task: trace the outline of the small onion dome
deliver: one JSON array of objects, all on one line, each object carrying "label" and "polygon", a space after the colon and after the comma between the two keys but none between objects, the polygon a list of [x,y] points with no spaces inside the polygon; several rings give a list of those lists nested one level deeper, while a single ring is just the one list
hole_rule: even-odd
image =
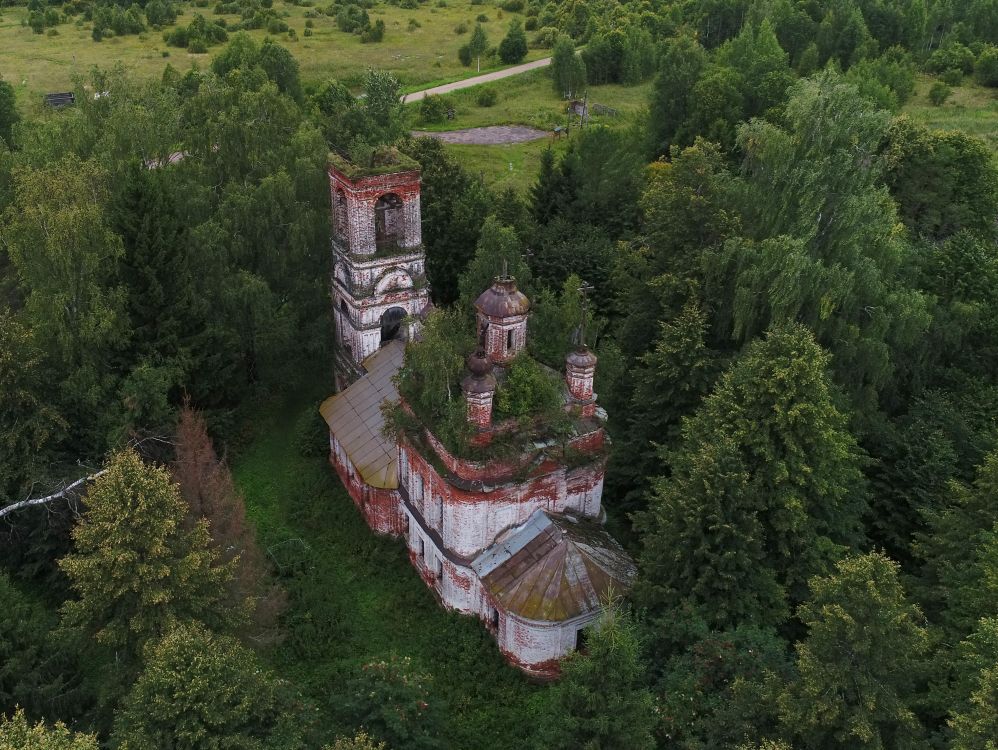
[{"label": "small onion dome", "polygon": [[597,365],[597,358],[588,347],[580,347],[572,350],[566,357],[566,363],[568,366],[580,369],[593,368]]},{"label": "small onion dome", "polygon": [[480,394],[489,394],[494,393],[497,387],[497,382],[494,376],[490,373],[482,376],[468,375],[461,382],[462,391],[467,395]]},{"label": "small onion dome", "polygon": [[489,289],[482,293],[475,303],[476,310],[489,317],[502,318],[523,315],[529,311],[530,305],[528,298],[517,289],[515,279],[511,277],[497,277]]},{"label": "small onion dome", "polygon": [[467,367],[476,378],[481,378],[491,373],[492,369],[492,364],[488,358],[487,354],[483,349],[479,348],[467,358]]}]

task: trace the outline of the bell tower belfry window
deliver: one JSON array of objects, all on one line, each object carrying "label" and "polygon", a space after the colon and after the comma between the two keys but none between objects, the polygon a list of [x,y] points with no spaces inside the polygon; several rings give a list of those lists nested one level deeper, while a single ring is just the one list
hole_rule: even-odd
[{"label": "bell tower belfry window", "polygon": [[337,345],[341,355],[358,364],[384,345],[411,332],[429,301],[425,275],[425,255],[421,239],[420,174],[416,163],[393,151],[375,167],[361,168],[336,155],[331,155],[328,168],[331,202],[331,243],[333,254],[332,296]]}]

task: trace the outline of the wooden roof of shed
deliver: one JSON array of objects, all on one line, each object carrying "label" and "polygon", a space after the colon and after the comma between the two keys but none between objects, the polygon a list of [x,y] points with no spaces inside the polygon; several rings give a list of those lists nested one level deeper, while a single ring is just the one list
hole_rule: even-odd
[{"label": "wooden roof of shed", "polygon": [[398,394],[392,378],[402,365],[405,345],[399,341],[392,341],[364,360],[362,364],[368,372],[341,392],[322,402],[319,411],[365,483],[377,488],[393,489],[398,487],[397,464],[397,444],[383,435],[384,418],[380,405],[386,400],[398,400]]},{"label": "wooden roof of shed", "polygon": [[636,573],[635,565],[619,544],[596,523],[568,515],[551,514],[538,510],[522,525],[516,528],[481,554],[472,564],[486,588],[506,610],[527,619],[538,621],[564,621],[597,609],[607,601],[611,591],[622,592],[629,588]]}]

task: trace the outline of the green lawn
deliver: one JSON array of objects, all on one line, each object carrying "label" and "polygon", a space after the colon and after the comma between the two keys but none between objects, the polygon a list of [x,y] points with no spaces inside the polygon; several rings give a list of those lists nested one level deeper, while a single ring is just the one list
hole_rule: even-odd
[{"label": "green lawn", "polygon": [[904,106],[903,111],[932,128],[947,130],[961,130],[976,136],[986,141],[994,152],[998,153],[998,91],[976,85],[969,77],[965,79],[963,85],[954,88],[951,96],[943,106],[934,106],[929,102],[927,93],[935,79],[928,76],[920,76],[917,83],[915,96]]},{"label": "green lawn", "polygon": [[[521,124],[549,131],[569,123],[565,102],[553,90],[547,70],[537,70],[484,85],[496,91],[497,99],[493,106],[483,107],[476,102],[483,85],[465,89],[443,96],[444,101],[455,110],[455,119],[438,123],[421,122],[419,102],[407,106],[411,128],[437,132],[494,125]],[[499,145],[447,145],[448,152],[470,171],[481,174],[487,183],[497,188],[512,187],[522,192],[536,181],[541,154],[548,146],[560,151],[567,147],[568,138],[556,139],[552,136],[527,143]],[[589,87],[589,100],[618,110],[617,116],[592,116],[591,124],[624,128],[645,114],[651,82],[635,86],[607,85]],[[571,123],[574,131],[578,118],[573,116]]]},{"label": "green lawn", "polygon": [[525,143],[498,145],[466,145],[450,144],[446,146],[448,153],[470,172],[480,174],[486,183],[499,191],[510,186],[523,194],[536,182],[539,170],[541,153],[549,147],[562,152],[567,144],[567,140],[555,141],[551,137],[540,140]]},{"label": "green lawn", "polygon": [[268,408],[254,420],[255,438],[240,452],[233,469],[263,549],[271,549],[287,570],[282,582],[290,597],[285,641],[266,655],[275,670],[302,688],[320,707],[322,724],[333,733],[354,729],[339,708],[344,682],[365,663],[394,654],[411,657],[419,669],[432,675],[431,698],[441,702],[445,719],[440,735],[444,747],[491,750],[526,747],[533,723],[523,721],[541,709],[548,694],[503,662],[491,637],[476,620],[443,611],[410,565],[402,541],[376,537],[363,521],[324,458],[302,458],[294,447],[294,421],[302,412],[314,410],[324,391],[317,389],[312,400],[300,396]]},{"label": "green lawn", "polygon": [[[313,37],[305,37],[305,13],[313,9],[277,1],[275,7],[298,36],[295,42],[282,35],[275,38],[287,45],[299,62],[305,82],[336,78],[356,86],[367,68],[376,67],[394,72],[409,91],[435,82],[455,80],[477,74],[475,69],[461,66],[456,50],[468,40],[470,32],[458,35],[454,30],[462,21],[472,28],[479,14],[486,14],[490,20],[483,24],[493,45],[500,41],[515,14],[505,13],[491,5],[471,5],[470,0],[449,0],[447,7],[436,7],[430,2],[411,10],[381,3],[368,11],[372,21],[383,19],[387,29],[382,43],[362,44],[359,36],[338,31],[334,18],[322,15],[314,19]],[[69,89],[73,73],[85,72],[95,64],[106,68],[119,62],[142,78],[160,76],[167,63],[185,71],[193,62],[205,67],[221,47],[215,47],[206,54],[192,55],[185,50],[167,47],[160,32],[150,30],[144,34],[111,38],[99,43],[92,41],[89,23],[73,22],[57,26],[58,36],[37,35],[21,23],[28,17],[26,7],[5,7],[0,15],[0,74],[28,95]],[[180,3],[183,13],[177,24],[188,25],[196,11],[211,19],[217,18],[212,7],[198,8],[190,3]],[[541,58],[549,51],[531,49],[526,60]],[[268,35],[262,29],[247,32],[260,41]],[[231,26],[240,19],[222,15]],[[420,24],[410,32],[410,19]]]},{"label": "green lawn", "polygon": [[[412,128],[441,131],[501,124],[524,124],[548,130],[568,122],[564,100],[554,92],[549,73],[545,68],[494,82],[461,90],[442,96],[443,100],[455,110],[456,119],[439,123],[423,123],[420,118],[419,102],[408,105]],[[615,108],[620,114],[616,117],[592,117],[592,123],[619,125],[642,112],[647,106],[651,82],[635,86],[607,85],[589,87],[589,101]],[[476,103],[482,88],[486,87],[493,89],[497,95],[496,103],[489,107],[483,107]]]}]

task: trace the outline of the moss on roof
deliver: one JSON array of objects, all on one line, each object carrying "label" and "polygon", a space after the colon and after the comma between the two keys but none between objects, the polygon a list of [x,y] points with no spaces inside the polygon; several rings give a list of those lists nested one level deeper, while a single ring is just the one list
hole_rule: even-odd
[{"label": "moss on roof", "polygon": [[346,176],[352,179],[359,179],[364,177],[385,175],[394,173],[419,170],[419,164],[393,147],[385,147],[374,151],[371,164],[366,166],[356,164],[337,152],[330,152],[328,156],[329,163]]}]

